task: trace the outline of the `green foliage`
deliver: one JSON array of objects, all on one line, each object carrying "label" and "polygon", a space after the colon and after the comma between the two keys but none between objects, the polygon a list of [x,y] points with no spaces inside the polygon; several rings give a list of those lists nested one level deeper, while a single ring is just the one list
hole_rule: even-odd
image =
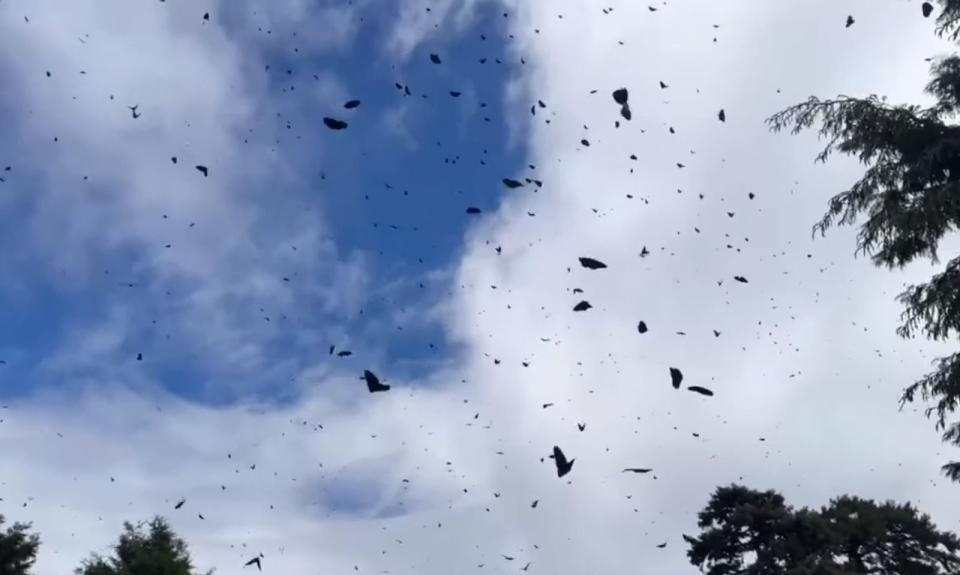
[{"label": "green foliage", "polygon": [[[24,575],[28,574],[35,561],[40,542],[38,535],[28,533],[30,524],[15,523],[5,531],[0,531],[0,575]],[[6,520],[0,514],[0,528]]]},{"label": "green foliage", "polygon": [[186,543],[176,535],[164,519],[157,517],[147,524],[147,530],[143,530],[143,524],[133,525],[128,522],[124,524],[124,531],[114,549],[114,556],[107,558],[95,554],[74,572],[78,575],[192,575],[193,569]]},{"label": "green foliage", "polygon": [[[960,57],[953,55],[934,62],[926,92],[934,98],[932,106],[892,105],[874,95],[863,98],[840,97],[830,100],[810,99],[778,113],[767,120],[772,131],[788,130],[795,134],[816,125],[827,144],[817,159],[824,162],[835,152],[856,156],[866,167],[864,175],[848,189],[831,198],[827,212],[814,229],[821,234],[836,225],[852,225],[863,219],[857,238],[857,252],[870,256],[876,265],[893,268],[903,266],[921,257],[938,262],[938,247],[946,233],[960,228],[960,128],[955,121],[960,109]],[[952,258],[943,271],[924,284],[909,287],[897,298],[905,307],[899,334],[907,339],[920,334],[935,340],[951,339],[960,334],[960,258]],[[960,422],[947,422],[960,403],[960,353],[939,360],[934,370],[904,390],[901,406],[919,397],[932,404],[925,413],[935,418],[944,440],[960,446]],[[960,40],[960,0],[941,0],[936,32],[953,40]],[[960,481],[960,462],[953,462],[942,468],[951,479]]]},{"label": "green foliage", "polygon": [[685,537],[692,547],[688,551],[689,560],[708,575],[937,575],[960,572],[960,541],[953,533],[937,531],[930,519],[908,504],[900,505],[890,502],[882,504],[849,496],[839,497],[820,510],[796,509],[786,505],[782,496],[774,491],[758,492],[739,485],[717,488],[707,506],[699,515],[700,537]]},{"label": "green foliage", "polygon": [[940,0],[941,9],[941,13],[937,20],[937,33],[942,36],[946,36],[955,41],[960,37],[960,1],[956,0]]}]

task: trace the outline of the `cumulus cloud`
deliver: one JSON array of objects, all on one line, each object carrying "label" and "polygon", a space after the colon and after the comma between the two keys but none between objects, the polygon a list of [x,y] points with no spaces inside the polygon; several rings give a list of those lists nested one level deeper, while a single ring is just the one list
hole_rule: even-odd
[{"label": "cumulus cloud", "polygon": [[425,0],[412,0],[401,4],[397,24],[393,27],[385,45],[387,53],[400,60],[406,59],[419,45],[430,39],[450,37],[462,32],[475,16],[478,7],[484,0],[443,0],[436,2]]},{"label": "cumulus cloud", "polygon": [[[367,395],[355,373],[340,373],[307,358],[288,366],[298,395],[284,406],[245,400],[228,407],[201,406],[131,385],[138,376],[122,370],[77,379],[78,391],[37,394],[4,410],[3,511],[13,519],[32,519],[45,538],[40,572],[70,570],[87,551],[108,545],[122,521],[165,512],[192,545],[198,566],[228,568],[262,550],[266,568],[279,571],[344,570],[440,573],[518,569],[529,561],[533,572],[689,572],[680,533],[695,531],[695,515],[715,486],[733,481],[782,490],[793,503],[816,505],[839,493],[912,500],[947,527],[960,517],[939,503],[955,488],[937,478],[945,457],[931,425],[913,409],[897,412],[898,392],[943,351],[925,342],[898,340],[896,292],[931,273],[925,264],[891,273],[854,258],[850,229],[814,241],[809,231],[829,196],[854,179],[860,168],[850,161],[814,166],[818,141],[767,134],[763,118],[809,95],[882,93],[894,100],[917,101],[927,73],[923,58],[944,49],[910,5],[861,1],[841,7],[823,0],[800,6],[767,2],[668,4],[653,14],[643,5],[617,5],[612,16],[581,2],[550,0],[512,5],[513,49],[527,60],[508,98],[523,113],[540,98],[548,105],[525,123],[526,156],[543,188],[517,188],[470,230],[446,300],[434,310],[461,351],[450,364],[417,382],[395,381],[389,394]],[[222,280],[212,290],[272,291],[270,280],[247,266],[229,271],[235,246],[225,240],[187,269],[213,268]],[[239,104],[207,138],[206,155],[217,168],[238,152],[228,126],[249,107]],[[122,336],[123,314],[117,312],[106,330],[68,347],[90,357]],[[102,210],[126,210],[108,220],[149,221],[153,206],[112,200]],[[159,244],[163,228],[120,225],[107,236]],[[235,308],[203,302],[197,336],[236,313]],[[560,481],[547,457],[555,444],[577,460],[572,473]],[[681,368],[687,384],[712,388],[717,395],[708,399],[670,386],[669,367]],[[610,93],[627,86],[634,119],[613,127],[619,115]],[[73,234],[98,243],[103,214],[92,213]],[[253,204],[222,200],[235,211],[225,222],[256,220]],[[135,165],[118,142],[90,152],[90,160],[115,157]],[[188,187],[177,205],[186,214],[202,208]],[[411,11],[398,36],[423,37]],[[59,159],[58,173],[80,175],[76,157]],[[608,268],[586,271],[577,262],[582,255],[601,259]],[[228,75],[205,97],[215,109]],[[622,467],[654,467],[650,476],[624,475]],[[848,11],[859,14],[855,28],[842,27]],[[594,306],[585,313],[571,311],[581,298]],[[46,134],[44,125],[24,127],[23,134]],[[181,496],[189,501],[181,513],[171,510]],[[401,52],[415,41],[394,39]],[[351,293],[357,278],[336,293]],[[377,370],[390,380],[389,364]]]},{"label": "cumulus cloud", "polygon": [[284,50],[285,46],[294,45],[308,53],[324,53],[330,51],[341,51],[349,48],[355,40],[360,22],[361,9],[369,4],[369,0],[359,0],[345,4],[328,0],[280,0],[275,2],[263,3],[255,2],[225,3],[221,6],[229,13],[234,14],[249,25],[241,29],[249,31],[248,40],[260,44],[265,43],[275,49]]},{"label": "cumulus cloud", "polygon": [[[6,51],[0,65],[8,82],[3,101],[20,141],[18,172],[35,176],[26,217],[29,232],[12,275],[44,273],[75,289],[79,286],[111,293],[130,309],[131,336],[148,337],[143,324],[162,316],[165,338],[187,341],[198,352],[193,358],[211,369],[210,379],[253,382],[243,376],[269,368],[259,350],[281,332],[278,320],[307,301],[323,310],[354,309],[363,296],[363,259],[339,252],[327,234],[322,217],[303,215],[277,201],[274,195],[301,184],[291,164],[270,150],[280,128],[263,119],[272,115],[273,97],[261,76],[248,73],[260,58],[257,46],[250,47],[219,22],[218,3],[181,5],[79,2],[68,5],[7,2],[0,23],[6,43],[19,49]],[[270,9],[277,26],[286,26],[308,9],[276,2]],[[342,90],[328,72],[316,89],[327,95]],[[212,11],[212,21],[201,18]]]}]

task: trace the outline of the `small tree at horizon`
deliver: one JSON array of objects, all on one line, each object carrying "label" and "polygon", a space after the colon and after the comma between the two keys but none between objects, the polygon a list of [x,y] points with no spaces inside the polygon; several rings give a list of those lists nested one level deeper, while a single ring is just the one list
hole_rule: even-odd
[{"label": "small tree at horizon", "polygon": [[699,537],[683,536],[690,545],[687,557],[707,575],[940,575],[960,573],[960,541],[953,533],[937,530],[930,518],[909,504],[882,503],[846,495],[831,500],[828,506],[816,510],[788,507],[782,495],[772,490],[761,492],[737,485],[717,488],[706,507],[698,514],[698,524],[702,531]]},{"label": "small tree at horizon", "polygon": [[[28,575],[35,562],[40,543],[39,536],[34,533],[29,533],[32,524],[15,522],[4,531],[0,531],[0,575]],[[4,516],[0,513],[0,528],[5,522]]]},{"label": "small tree at horizon", "polygon": [[173,532],[166,520],[158,516],[146,524],[140,523],[135,526],[128,522],[124,522],[124,530],[114,548],[114,555],[107,558],[94,554],[75,570],[75,575],[194,575],[193,567],[186,543]]}]

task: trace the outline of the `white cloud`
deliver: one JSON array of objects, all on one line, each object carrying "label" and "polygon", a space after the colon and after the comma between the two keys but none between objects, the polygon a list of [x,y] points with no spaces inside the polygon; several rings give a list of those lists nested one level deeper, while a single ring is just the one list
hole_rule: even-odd
[{"label": "white cloud", "polygon": [[405,60],[419,45],[428,40],[436,38],[449,38],[457,35],[471,22],[482,0],[409,0],[401,3],[398,21],[392,28],[392,32],[385,45],[387,54],[396,59]]},{"label": "white cloud", "polygon": [[[165,512],[191,543],[198,567],[235,568],[261,550],[271,571],[458,572],[516,570],[531,560],[531,573],[610,572],[689,573],[680,532],[695,532],[695,515],[715,486],[735,481],[780,490],[795,504],[817,505],[840,493],[913,501],[946,528],[960,518],[945,502],[957,488],[938,478],[937,467],[948,459],[929,423],[912,409],[897,413],[899,389],[921,373],[942,349],[894,336],[899,306],[892,299],[905,282],[924,280],[932,270],[921,264],[895,274],[854,259],[850,229],[813,241],[809,231],[829,196],[857,177],[859,166],[838,159],[826,166],[813,166],[817,141],[768,134],[762,121],[769,114],[808,95],[883,93],[895,100],[916,100],[927,74],[922,57],[943,49],[912,5],[858,1],[839,6],[826,0],[797,5],[765,2],[669,4],[652,14],[642,5],[617,5],[612,16],[579,1],[524,2],[511,20],[519,51],[526,57],[522,111],[540,97],[549,107],[529,124],[528,158],[544,188],[512,190],[500,209],[471,228],[450,299],[438,307],[463,354],[427,381],[397,382],[388,394],[368,395],[354,375],[304,361],[295,384],[307,392],[289,407],[242,404],[217,409],[126,390],[128,374],[87,383],[80,394],[42,395],[13,403],[3,416],[2,511],[14,519],[34,519],[45,540],[39,573],[62,572],[115,538],[121,521]],[[568,482],[556,479],[547,455],[555,443],[577,460]],[[681,367],[687,382],[715,389],[713,399],[670,389],[668,367]],[[634,120],[614,130],[617,111],[609,92],[628,86]],[[224,276],[253,292],[272,289],[256,270],[242,268]],[[601,258],[610,268],[591,272],[578,267],[578,256]],[[656,477],[623,475],[621,467],[653,466]],[[595,306],[585,314],[570,311],[581,297]],[[848,11],[858,16],[853,29],[842,28]],[[171,510],[180,496],[189,500],[182,513]],[[641,318],[651,329],[643,336],[635,328]],[[213,253],[209,265],[229,266]],[[305,242],[322,254],[318,238]],[[109,331],[89,343],[111,340]]]},{"label": "white cloud", "polygon": [[317,75],[317,80],[314,85],[312,90],[315,97],[312,104],[323,109],[334,109],[341,110],[344,103],[351,98],[347,89],[339,79],[333,74],[329,72]]},{"label": "white cloud", "polygon": [[[2,95],[28,160],[17,167],[18,173],[39,175],[36,189],[20,188],[20,194],[35,194],[22,256],[11,272],[47,274],[66,287],[118,292],[128,282],[136,285],[116,298],[141,308],[144,294],[171,341],[196,352],[194,359],[212,371],[211,379],[241,388],[260,385],[268,362],[261,349],[283,328],[263,318],[279,319],[307,300],[327,312],[345,306],[354,310],[364,298],[363,260],[339,252],[326,235],[324,221],[286,208],[276,196],[301,185],[301,176],[281,157],[271,151],[279,129],[263,118],[273,113],[258,49],[242,43],[222,26],[217,2],[178,3],[80,2],[42,4],[6,1],[0,9],[0,32],[9,47],[0,58],[8,87]],[[338,21],[355,18],[351,9],[331,6],[316,12],[295,3],[270,4],[271,23],[288,32],[298,19],[319,25],[334,11]],[[324,96],[344,91],[335,78],[321,70]],[[134,325],[127,335],[142,335],[151,328]],[[209,168],[208,178],[194,168],[197,164]],[[131,313],[131,323],[149,321]],[[137,120],[127,106],[137,106]]]},{"label": "white cloud", "polygon": [[327,0],[278,0],[267,3],[250,1],[239,4],[239,9],[229,4],[223,6],[228,9],[235,9],[248,25],[243,28],[249,32],[251,40],[266,43],[281,51],[295,47],[305,53],[325,52],[333,50],[345,50],[351,47],[356,38],[359,27],[361,9],[369,4],[369,0],[358,0],[344,4]]}]

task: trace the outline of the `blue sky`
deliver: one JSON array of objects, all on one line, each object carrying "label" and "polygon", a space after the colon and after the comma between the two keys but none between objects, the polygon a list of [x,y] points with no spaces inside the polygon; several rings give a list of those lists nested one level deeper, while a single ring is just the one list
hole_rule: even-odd
[{"label": "blue sky", "polygon": [[[228,38],[259,36],[261,43],[241,59],[243,81],[262,89],[249,133],[237,128],[231,136],[263,147],[286,163],[289,179],[268,174],[257,185],[265,189],[254,205],[265,234],[288,218],[315,220],[340,257],[361,260],[368,292],[350,308],[324,308],[315,301],[302,301],[287,323],[332,334],[307,346],[295,346],[283,327],[267,343],[272,357],[295,361],[303,354],[325,359],[328,344],[345,350],[353,340],[364,342],[349,359],[328,359],[358,370],[372,362],[393,364],[402,373],[415,376],[450,357],[445,334],[435,321],[417,319],[450,285],[443,273],[458,259],[471,216],[464,212],[469,205],[495,210],[505,189],[499,181],[523,169],[522,150],[510,140],[504,112],[504,89],[519,62],[507,54],[502,13],[492,5],[478,6],[463,25],[427,16],[443,26],[430,40],[400,59],[392,56],[378,39],[389,37],[401,9],[396,3],[359,7],[350,17],[352,31],[349,45],[333,50],[310,50],[309,25],[272,28],[245,7],[225,5],[209,24],[197,18],[192,27],[216,26]],[[8,305],[0,312],[0,349],[5,349],[4,392],[11,395],[28,392],[38,383],[31,374],[72,327],[100,321],[118,304],[138,327],[122,344],[131,356],[144,354],[144,366],[164,388],[191,399],[221,401],[236,399],[234,388],[218,386],[211,392],[201,359],[165,339],[163,303],[150,300],[167,288],[148,272],[136,272],[153,253],[131,242],[95,250],[81,282],[31,261],[14,262],[18,282],[7,282]],[[10,145],[6,154],[12,167],[6,182],[3,243],[6,253],[15,253],[24,233],[23,222],[35,214],[37,188],[43,186],[43,166],[32,166],[29,158],[16,161],[17,146]],[[129,116],[126,106],[138,103],[149,119],[150,100],[135,102],[121,95],[112,103],[116,114]],[[350,129],[337,133],[322,128],[325,115],[346,119]],[[247,301],[249,316],[270,317],[269,301]],[[198,8],[173,3],[165,8],[189,19]],[[171,243],[190,230],[168,218]],[[277,381],[259,381],[252,386],[269,398]],[[5,111],[6,125],[19,126],[18,109]],[[342,109],[348,99],[362,100],[359,109]],[[412,88],[410,97],[394,86],[397,82]],[[75,77],[79,70],[62,69],[55,73]],[[442,57],[440,66],[429,61],[432,52]],[[458,99],[449,95],[451,89],[463,93]],[[181,170],[192,169],[185,158]],[[51,97],[69,98],[68,91]]]},{"label": "blue sky", "polygon": [[[819,505],[839,493],[912,501],[946,527],[960,520],[937,470],[950,455],[918,405],[898,412],[900,391],[950,347],[897,338],[897,292],[932,273],[925,264],[891,273],[854,257],[851,228],[814,240],[809,231],[830,198],[863,170],[852,160],[815,165],[817,138],[769,134],[766,116],[811,95],[884,93],[893,101],[922,102],[928,56],[946,51],[914,4],[892,0],[811,0],[807,5],[756,0],[643,3],[616,1],[604,7],[577,0],[62,0],[1,0],[0,8],[0,170],[0,268],[0,514],[32,523],[44,538],[36,573],[67,573],[92,551],[108,552],[124,521],[164,515],[189,543],[197,566],[232,571],[262,551],[264,572],[513,573],[617,572],[692,573],[681,534],[696,532],[696,514],[716,485],[734,482],[780,490],[797,505]],[[672,389],[669,368],[682,368],[685,383],[714,389],[711,398]],[[578,463],[561,481],[548,456],[556,444]],[[628,87],[633,119],[624,121],[611,94]],[[393,389],[370,395],[361,377],[367,368]],[[325,128],[325,116],[348,121],[345,131]],[[587,271],[580,257],[600,259],[608,268]],[[544,182],[508,190],[503,178]],[[620,472],[639,465],[656,471],[641,478]]]}]

